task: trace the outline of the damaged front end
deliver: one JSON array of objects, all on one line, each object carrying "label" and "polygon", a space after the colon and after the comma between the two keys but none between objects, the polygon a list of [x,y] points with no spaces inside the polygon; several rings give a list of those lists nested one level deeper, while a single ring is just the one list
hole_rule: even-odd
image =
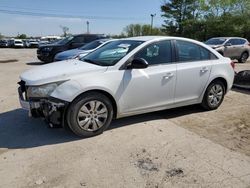
[{"label": "damaged front end", "polygon": [[68,105],[68,102],[58,99],[51,97],[30,97],[27,92],[30,86],[26,86],[24,81],[20,81],[21,82],[18,82],[19,86],[18,91],[19,95],[19,99],[21,107],[29,111],[29,116],[36,118],[40,117],[45,119],[49,124],[52,127],[64,126],[64,118],[66,109]]}]

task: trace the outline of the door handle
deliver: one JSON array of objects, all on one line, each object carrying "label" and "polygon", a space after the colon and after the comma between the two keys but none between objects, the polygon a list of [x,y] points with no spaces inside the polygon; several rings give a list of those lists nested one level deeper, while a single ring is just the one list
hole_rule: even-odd
[{"label": "door handle", "polygon": [[164,76],[162,77],[165,79],[169,79],[173,77],[175,75],[172,73],[168,73]]},{"label": "door handle", "polygon": [[202,67],[200,71],[203,73],[207,72],[209,69],[206,67]]}]

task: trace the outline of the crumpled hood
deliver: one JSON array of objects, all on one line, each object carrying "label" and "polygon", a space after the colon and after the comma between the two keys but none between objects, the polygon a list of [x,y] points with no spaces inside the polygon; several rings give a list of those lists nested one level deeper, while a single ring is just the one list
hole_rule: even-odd
[{"label": "crumpled hood", "polygon": [[75,59],[71,59],[73,60],[69,60],[52,63],[28,70],[21,74],[20,79],[26,82],[26,85],[41,85],[54,82],[61,81],[69,79],[74,76],[81,74],[82,75],[86,73],[87,74],[91,72],[105,72],[108,68],[92,64]]}]

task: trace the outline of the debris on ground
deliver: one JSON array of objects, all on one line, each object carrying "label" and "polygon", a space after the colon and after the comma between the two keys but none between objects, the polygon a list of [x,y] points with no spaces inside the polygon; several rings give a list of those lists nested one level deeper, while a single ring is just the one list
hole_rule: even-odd
[{"label": "debris on ground", "polygon": [[141,169],[148,171],[159,171],[158,167],[156,167],[158,166],[154,164],[151,159],[147,158],[145,159],[139,159],[137,162],[137,166]]},{"label": "debris on ground", "polygon": [[183,175],[184,172],[183,171],[181,168],[176,168],[166,171],[166,173],[167,177],[171,177]]}]

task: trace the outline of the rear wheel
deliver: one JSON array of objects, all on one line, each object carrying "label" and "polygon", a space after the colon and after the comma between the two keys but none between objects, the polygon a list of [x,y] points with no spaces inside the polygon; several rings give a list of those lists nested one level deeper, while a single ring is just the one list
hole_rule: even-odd
[{"label": "rear wheel", "polygon": [[249,56],[250,55],[246,52],[242,53],[242,54],[239,60],[237,61],[240,63],[245,63],[247,60]]},{"label": "rear wheel", "polygon": [[67,120],[69,127],[73,132],[79,136],[84,137],[89,137],[94,136],[100,134],[105,130],[107,129],[110,124],[112,120],[113,114],[113,109],[112,104],[108,98],[104,95],[97,92],[89,92],[76,99],[69,107],[67,114]]},{"label": "rear wheel", "polygon": [[202,105],[206,110],[213,110],[218,108],[221,104],[224,98],[225,92],[225,88],[224,84],[220,81],[219,80],[211,83],[208,87],[205,93],[203,98]]}]

